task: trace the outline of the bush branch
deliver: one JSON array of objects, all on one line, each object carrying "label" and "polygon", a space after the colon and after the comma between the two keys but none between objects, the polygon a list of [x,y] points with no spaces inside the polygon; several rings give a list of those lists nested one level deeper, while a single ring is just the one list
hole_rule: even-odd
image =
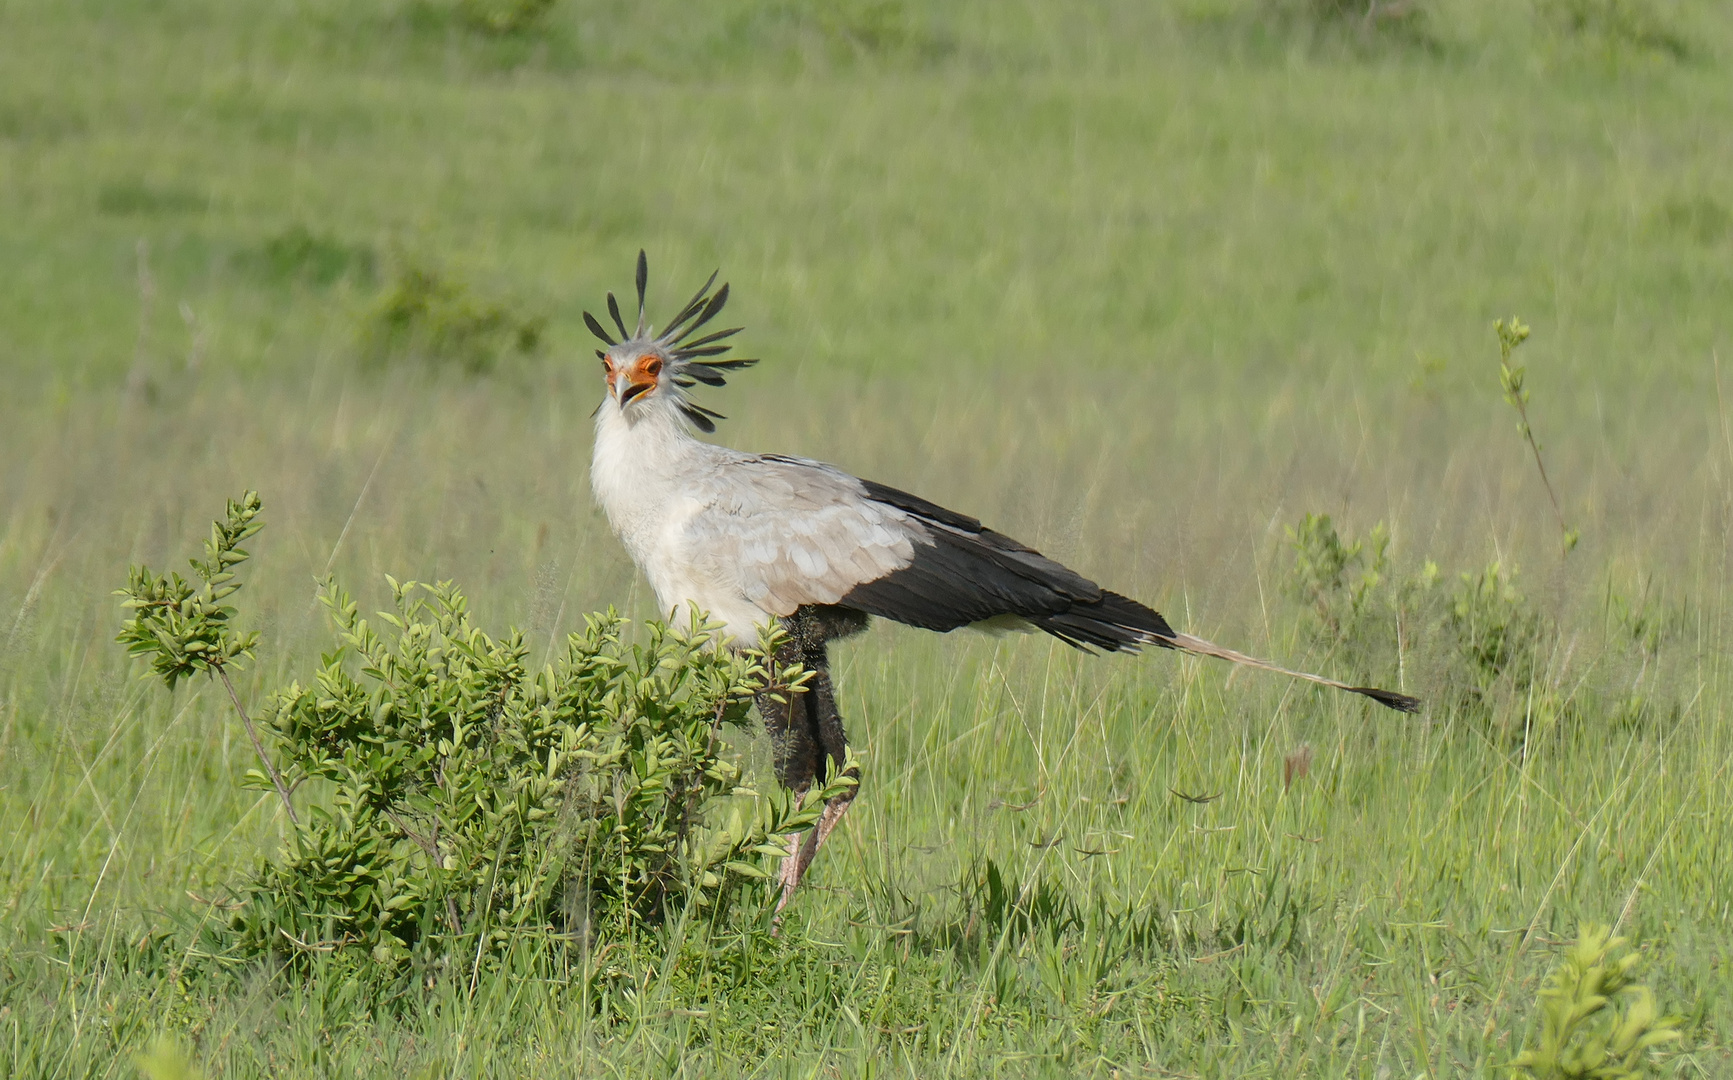
[{"label": "bush branch", "polygon": [[269,758],[258,736],[254,725],[242,703],[224,667],[220,665],[212,665],[225,687],[233,705],[243,724],[250,741],[276,790],[292,823],[298,825],[299,821],[290,798],[290,794],[273,762]]}]

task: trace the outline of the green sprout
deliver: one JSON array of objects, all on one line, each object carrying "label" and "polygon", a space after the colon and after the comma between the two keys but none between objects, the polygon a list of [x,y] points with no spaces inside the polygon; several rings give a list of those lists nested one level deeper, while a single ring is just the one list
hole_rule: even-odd
[{"label": "green sprout", "polygon": [[1501,319],[1495,322],[1501,353],[1500,378],[1505,400],[1518,412],[1518,430],[1530,447],[1563,536],[1563,550],[1567,555],[1580,541],[1580,531],[1569,526],[1564,517],[1559,500],[1547,474],[1541,455],[1541,447],[1534,435],[1527,409],[1531,396],[1525,385],[1526,367],[1511,363],[1514,352],[1530,336],[1530,328],[1513,315],[1508,324]]},{"label": "green sprout", "polygon": [[256,631],[241,632],[231,624],[237,609],[222,603],[242,587],[233,570],[250,557],[239,545],[262,529],[260,496],[250,489],[238,500],[228,500],[226,520],[214,521],[205,546],[205,558],[189,560],[201,587],[174,572],[165,578],[144,565],[130,568],[129,585],[115,594],[126,598],[122,607],[134,614],[124,622],[116,640],[126,646],[129,654],[150,659],[151,675],[161,679],[171,691],[179,681],[201,673],[221,680],[257,754],[292,821],[298,821],[288,790],[263,746],[227,671],[230,666],[251,657],[259,637]]}]

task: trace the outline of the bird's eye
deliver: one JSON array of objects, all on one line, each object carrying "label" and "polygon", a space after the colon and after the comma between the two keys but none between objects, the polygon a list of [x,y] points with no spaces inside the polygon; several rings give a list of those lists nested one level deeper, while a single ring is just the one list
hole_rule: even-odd
[{"label": "bird's eye", "polygon": [[648,376],[655,377],[659,375],[663,366],[663,362],[658,358],[651,358],[644,366],[644,370]]}]

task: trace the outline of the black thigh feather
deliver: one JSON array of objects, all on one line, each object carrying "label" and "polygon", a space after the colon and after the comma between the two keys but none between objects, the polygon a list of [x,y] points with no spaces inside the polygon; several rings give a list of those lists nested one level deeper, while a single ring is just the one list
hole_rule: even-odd
[{"label": "black thigh feather", "polygon": [[772,744],[773,763],[779,782],[791,789],[799,791],[841,771],[846,762],[846,735],[837,705],[828,663],[828,642],[863,631],[868,621],[864,613],[839,606],[803,606],[783,622],[790,636],[775,658],[780,666],[798,662],[814,674],[804,693],[784,693],[780,702],[768,692],[757,695],[756,703]]}]

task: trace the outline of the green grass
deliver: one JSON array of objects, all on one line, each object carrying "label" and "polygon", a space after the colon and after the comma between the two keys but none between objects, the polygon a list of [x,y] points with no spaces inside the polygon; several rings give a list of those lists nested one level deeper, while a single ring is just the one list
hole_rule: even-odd
[{"label": "green grass", "polygon": [[[1616,922],[1643,943],[1661,1005],[1686,1017],[1672,1076],[1733,1072],[1728,544],[1733,518],[1733,444],[1718,366],[1733,309],[1733,22],[1713,3],[1430,4],[1418,38],[1306,18],[1303,4],[1086,4],[557,3],[539,29],[489,37],[435,3],[12,2],[0,4],[0,920],[0,1074],[125,1077],[160,1031],[184,1037],[207,1075],[1491,1076],[1520,1049],[1545,971],[1580,919]],[[271,796],[238,786],[252,751],[209,685],[166,694],[138,681],[113,641],[126,565],[189,555],[225,496],[254,485],[268,501],[245,608],[265,632],[243,694],[310,671],[329,635],[312,580],[330,569],[377,608],[385,575],[460,581],[487,626],[522,625],[547,647],[606,604],[648,617],[648,593],[588,498],[588,414],[601,390],[579,313],[629,285],[640,245],[664,314],[720,264],[757,368],[713,394],[732,445],[813,455],[980,516],[1209,637],[1314,668],[1341,668],[1284,593],[1283,526],[1321,511],[1358,536],[1385,520],[1401,575],[1435,559],[1448,579],[1501,558],[1546,620],[1539,687],[1572,708],[1523,743],[1542,710],[1508,693],[1485,716],[1442,697],[1447,635],[1421,627],[1404,644],[1402,679],[1434,704],[1419,720],[1172,656],[1084,658],[1048,642],[877,629],[841,652],[841,690],[867,784],[777,943],[745,956],[697,927],[678,967],[623,969],[613,984],[627,1018],[603,1025],[533,956],[477,985],[445,980],[380,1009],[338,969],[308,983],[182,964],[177,935],[278,836]],[[363,364],[365,317],[408,257],[547,323],[539,351],[479,379]],[[1563,559],[1548,499],[1499,393],[1492,319],[1518,312],[1536,333],[1523,349],[1535,431],[1580,547]],[[1045,915],[996,919],[987,868]],[[1645,657],[1631,611],[1669,627]],[[1310,745],[1310,774],[1285,784],[1285,758]]]}]

